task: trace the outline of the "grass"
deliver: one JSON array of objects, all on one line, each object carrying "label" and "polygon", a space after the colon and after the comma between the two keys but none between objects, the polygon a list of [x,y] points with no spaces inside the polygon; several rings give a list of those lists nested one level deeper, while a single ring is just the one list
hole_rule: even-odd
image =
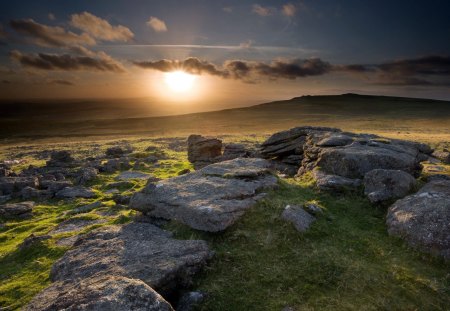
[{"label": "grass", "polygon": [[[216,254],[206,269],[195,278],[194,288],[207,292],[207,299],[198,310],[280,310],[288,306],[298,310],[446,310],[450,304],[450,264],[408,248],[402,240],[388,236],[385,224],[385,209],[373,207],[369,202],[357,193],[334,196],[316,191],[312,180],[308,176],[300,180],[281,179],[279,188],[250,210],[234,225],[222,233],[210,234],[194,230],[173,221],[166,226],[180,239],[205,239]],[[111,194],[105,193],[116,180],[118,173],[102,174],[88,185],[96,191],[97,197],[90,200],[60,201],[52,200],[38,204],[32,219],[6,222],[6,226],[0,230],[0,309],[17,310],[24,306],[31,298],[50,283],[48,277],[51,266],[69,248],[56,245],[56,240],[87,232],[101,226],[128,223],[136,213],[125,208],[116,207]],[[144,159],[156,151],[145,151],[151,145],[164,152],[164,160],[138,169],[159,178],[169,178],[177,175],[180,170],[192,168],[184,151],[177,151],[176,144],[184,144],[185,138],[155,138],[129,137],[126,142],[132,145],[136,155]],[[103,140],[66,143],[48,141],[42,144],[18,145],[3,145],[0,149],[0,158],[13,158],[20,149],[26,162],[14,167],[16,171],[31,164],[40,166],[45,162],[38,157],[42,150],[65,149],[71,150],[76,158],[99,155],[108,147],[117,144],[117,140]],[[303,204],[308,202],[319,204],[324,212],[305,234],[298,233],[291,224],[281,221],[279,216],[287,204]],[[78,232],[60,233],[23,252],[17,248],[29,234],[45,235],[63,221],[75,218],[93,220],[106,217],[105,223],[91,225]],[[225,142],[252,144],[262,141],[264,134],[242,136],[225,135],[221,137]],[[133,180],[117,189],[123,194],[131,194],[145,186],[145,180]],[[77,214],[66,213],[76,207],[88,204],[101,200],[102,206],[87,213]]]}]

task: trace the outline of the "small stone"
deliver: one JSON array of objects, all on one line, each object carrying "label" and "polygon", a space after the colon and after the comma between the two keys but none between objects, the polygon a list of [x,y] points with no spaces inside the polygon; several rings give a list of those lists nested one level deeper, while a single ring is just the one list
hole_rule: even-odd
[{"label": "small stone", "polygon": [[299,232],[305,232],[316,219],[302,208],[302,207],[294,205],[293,206],[289,205],[287,205],[284,210],[281,216],[282,218],[283,219],[287,221],[292,223]]}]

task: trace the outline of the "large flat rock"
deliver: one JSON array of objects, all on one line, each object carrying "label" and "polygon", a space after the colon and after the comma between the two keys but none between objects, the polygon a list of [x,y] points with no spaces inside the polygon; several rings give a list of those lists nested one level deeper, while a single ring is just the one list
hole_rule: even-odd
[{"label": "large flat rock", "polygon": [[53,282],[65,282],[69,280],[76,282],[98,275],[122,276],[141,280],[163,295],[169,294],[177,288],[190,285],[192,276],[204,266],[211,253],[205,241],[196,240],[178,240],[171,238],[170,233],[147,223],[131,223],[123,226],[110,226],[99,229],[79,238],[72,249],[53,265],[50,276]]},{"label": "large flat rock", "polygon": [[389,234],[401,237],[411,246],[444,258],[450,260],[450,180],[436,180],[428,183],[417,193],[406,197],[394,203],[388,210],[386,221]]},{"label": "large flat rock", "polygon": [[246,158],[239,158],[210,165],[192,173],[162,181],[155,185],[149,185],[141,192],[134,195],[131,200],[130,207],[150,216],[177,220],[195,229],[213,232],[224,230],[235,222],[246,210],[254,205],[258,199],[262,197],[259,193],[265,189],[274,188],[277,183],[277,178],[271,174],[269,168],[270,163],[264,159]]}]

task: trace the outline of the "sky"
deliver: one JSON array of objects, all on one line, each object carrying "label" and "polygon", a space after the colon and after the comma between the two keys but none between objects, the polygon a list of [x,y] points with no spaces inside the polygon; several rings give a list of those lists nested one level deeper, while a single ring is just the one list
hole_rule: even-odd
[{"label": "sky", "polygon": [[[126,1],[104,0],[57,1],[53,0],[18,0],[14,1],[2,1],[0,13],[0,99],[150,98],[164,102],[206,102],[220,106],[235,106],[305,95],[355,93],[432,98],[450,100],[450,2],[442,0],[416,1],[352,0],[256,1],[130,0]],[[188,73],[189,79],[173,77],[173,72]]]}]

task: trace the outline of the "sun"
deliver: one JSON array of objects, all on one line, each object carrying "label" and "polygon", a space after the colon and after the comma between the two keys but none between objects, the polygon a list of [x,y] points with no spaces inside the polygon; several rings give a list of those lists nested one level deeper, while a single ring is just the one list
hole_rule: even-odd
[{"label": "sun", "polygon": [[165,82],[170,89],[175,92],[179,93],[186,92],[192,89],[196,77],[183,71],[173,71],[175,72],[171,72],[165,73]]}]

